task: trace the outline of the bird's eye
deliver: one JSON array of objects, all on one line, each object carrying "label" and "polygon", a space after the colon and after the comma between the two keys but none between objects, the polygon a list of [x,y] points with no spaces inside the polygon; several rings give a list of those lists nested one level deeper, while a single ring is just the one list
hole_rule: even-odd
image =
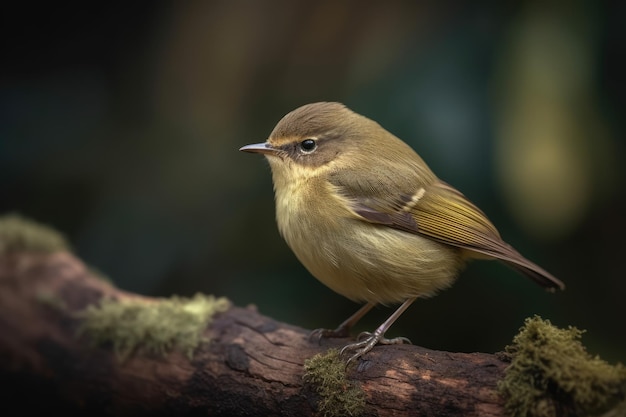
[{"label": "bird's eye", "polygon": [[300,142],[300,147],[303,152],[308,153],[314,151],[317,145],[315,140],[311,138],[307,138]]}]

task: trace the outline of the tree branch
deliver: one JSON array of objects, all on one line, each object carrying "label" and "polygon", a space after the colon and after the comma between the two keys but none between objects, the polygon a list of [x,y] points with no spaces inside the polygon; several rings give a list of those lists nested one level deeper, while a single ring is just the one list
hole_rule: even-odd
[{"label": "tree branch", "polygon": [[[122,291],[100,279],[79,260],[68,252],[38,253],[19,252],[0,254],[0,362],[0,381],[8,390],[6,408],[29,414],[53,410],[74,414],[111,415],[189,415],[197,413],[212,415],[314,415],[318,409],[319,396],[315,388],[303,380],[305,360],[332,347],[340,348],[347,340],[322,340],[321,345],[308,341],[308,331],[261,315],[255,309],[234,307],[217,315],[204,334],[210,341],[199,346],[191,359],[176,350],[163,356],[139,352],[121,361],[110,346],[95,346],[85,337],[78,337],[77,332],[83,319],[79,313],[103,298],[155,300]],[[355,366],[348,367],[348,378],[360,385],[365,395],[366,404],[363,414],[384,416],[410,412],[415,415],[504,416],[503,402],[496,392],[496,384],[502,377],[506,364],[493,355],[478,353],[471,354],[434,351],[417,346],[398,345],[376,348]]]}]

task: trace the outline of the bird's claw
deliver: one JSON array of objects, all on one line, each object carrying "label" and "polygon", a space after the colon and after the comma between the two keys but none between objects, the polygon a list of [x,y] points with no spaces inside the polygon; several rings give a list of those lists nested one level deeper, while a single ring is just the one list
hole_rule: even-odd
[{"label": "bird's claw", "polygon": [[[389,345],[396,344],[412,344],[409,338],[403,337],[398,337],[390,339],[385,338],[381,337],[377,342],[377,344]],[[369,339],[367,338],[373,337],[374,334],[370,332],[361,332],[357,337],[358,342],[364,339]]]},{"label": "bird's claw", "polygon": [[333,330],[320,328],[312,331],[309,336],[309,340],[316,340],[319,344],[322,338],[340,338],[349,336],[349,329],[341,327],[337,327],[339,328]]},{"label": "bird's claw", "polygon": [[346,352],[351,351],[357,351],[347,360],[346,365],[367,353],[375,346],[378,344],[388,345],[395,344],[411,344],[411,341],[405,337],[398,337],[390,339],[385,338],[383,334],[372,333],[368,332],[362,332],[357,337],[357,342],[344,346],[339,353],[342,355]]}]

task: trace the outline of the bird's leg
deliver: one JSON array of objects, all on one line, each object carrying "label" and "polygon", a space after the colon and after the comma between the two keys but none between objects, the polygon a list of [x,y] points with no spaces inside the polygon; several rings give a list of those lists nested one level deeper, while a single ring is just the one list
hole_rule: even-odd
[{"label": "bird's leg", "polygon": [[409,339],[402,337],[388,339],[384,337],[385,333],[406,309],[415,301],[416,297],[407,300],[383,323],[372,333],[366,332],[361,333],[357,338],[357,342],[345,346],[340,352],[342,354],[348,351],[357,351],[348,359],[347,364],[368,352],[377,344],[394,344],[411,343]]},{"label": "bird's leg", "polygon": [[345,337],[349,336],[350,331],[352,327],[377,304],[370,302],[361,307],[360,309],[339,325],[336,329],[332,330],[328,329],[317,329],[312,331],[309,337],[312,339],[317,338],[318,342],[323,338],[340,337]]}]

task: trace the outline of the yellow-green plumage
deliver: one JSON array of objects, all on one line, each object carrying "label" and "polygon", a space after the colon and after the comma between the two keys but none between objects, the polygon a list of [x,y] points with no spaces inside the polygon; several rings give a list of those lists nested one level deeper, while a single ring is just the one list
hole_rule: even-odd
[{"label": "yellow-green plumage", "polygon": [[[299,192],[302,185],[299,181],[293,181],[288,186],[276,188],[276,214],[280,232],[303,265],[320,281],[335,291],[355,301],[368,301],[387,304],[401,302],[413,296],[429,296],[439,289],[444,288],[451,284],[462,264],[460,250],[439,243],[424,237],[381,225],[372,224],[362,227],[364,220],[350,208],[350,202],[332,192],[334,187],[319,177],[305,179],[308,185],[306,192]],[[323,213],[316,209],[314,202],[317,198],[326,201]]]}]

